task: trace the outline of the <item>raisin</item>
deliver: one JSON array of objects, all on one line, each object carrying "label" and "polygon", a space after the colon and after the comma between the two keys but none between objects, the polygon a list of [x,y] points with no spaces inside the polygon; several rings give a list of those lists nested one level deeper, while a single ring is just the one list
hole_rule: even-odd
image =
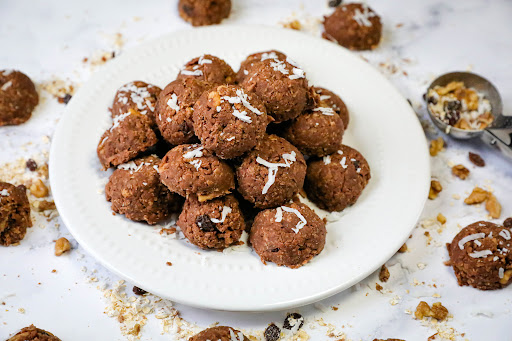
[{"label": "raisin", "polygon": [[451,101],[445,102],[444,106],[444,110],[447,111],[454,111],[461,110],[462,108],[461,102],[457,100],[453,100],[455,101]]},{"label": "raisin", "polygon": [[70,94],[66,94],[62,97],[59,97],[58,100],[59,103],[69,104],[67,103],[70,101],[72,97]]},{"label": "raisin", "polygon": [[430,95],[427,99],[427,103],[435,105],[439,102],[438,101],[435,97],[431,96]]},{"label": "raisin", "polygon": [[133,290],[134,294],[138,295],[142,295],[147,294],[147,291],[144,290],[136,286],[134,286],[132,290]]},{"label": "raisin", "polygon": [[511,218],[507,218],[503,223],[504,227],[508,228],[512,228],[512,216]]},{"label": "raisin", "polygon": [[272,252],[277,252],[281,249],[277,248],[275,248],[270,251]]},{"label": "raisin", "polygon": [[483,167],[485,166],[485,162],[483,158],[479,155],[475,153],[469,152],[469,160],[475,165],[479,167]]},{"label": "raisin", "polygon": [[283,328],[290,330],[293,328],[295,328],[298,323],[299,325],[297,329],[296,327],[296,330],[300,329],[303,325],[304,323],[304,319],[301,314],[297,313],[290,313],[292,314],[288,314],[283,324]]},{"label": "raisin", "polygon": [[279,340],[280,336],[280,328],[278,327],[273,323],[266,328],[264,332],[265,340],[268,341],[275,341]]},{"label": "raisin", "polygon": [[204,214],[197,217],[195,222],[198,227],[202,230],[206,232],[212,232],[216,231],[216,228],[214,223],[213,223],[208,215]]},{"label": "raisin", "polygon": [[338,7],[340,4],[341,6],[342,0],[330,0],[328,4],[330,8],[331,7]]},{"label": "raisin", "polygon": [[29,170],[33,172],[34,171],[36,171],[38,166],[36,162],[32,159],[28,159],[26,162],[26,166]]},{"label": "raisin", "polygon": [[446,117],[448,120],[448,124],[453,126],[459,121],[460,117],[460,113],[458,110],[454,110],[452,111],[447,111],[446,113]]}]

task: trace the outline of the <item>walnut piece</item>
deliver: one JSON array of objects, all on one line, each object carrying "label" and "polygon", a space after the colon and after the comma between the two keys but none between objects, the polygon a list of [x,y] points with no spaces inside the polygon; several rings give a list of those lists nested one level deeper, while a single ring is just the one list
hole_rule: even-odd
[{"label": "walnut piece", "polygon": [[433,303],[432,307],[429,306],[427,302],[421,301],[418,305],[415,312],[415,318],[421,320],[426,317],[431,317],[437,320],[443,320],[447,318],[448,314],[448,310],[439,302]]},{"label": "walnut piece", "polygon": [[437,221],[441,223],[441,224],[445,224],[447,221],[446,217],[441,213],[440,212],[437,216]]},{"label": "walnut piece", "polygon": [[501,213],[501,206],[497,199],[493,194],[489,193],[488,198],[486,204],[486,209],[489,213],[490,216],[494,219],[496,219],[500,217]]},{"label": "walnut piece", "polygon": [[398,253],[403,253],[407,252],[408,248],[406,243],[404,243],[400,249],[399,248]]},{"label": "walnut piece", "polygon": [[38,198],[40,198],[47,197],[49,193],[47,186],[43,183],[41,179],[37,179],[30,187],[29,189],[32,195],[33,195]]},{"label": "walnut piece", "polygon": [[441,184],[440,182],[436,180],[432,180],[431,183],[431,187],[430,189],[428,198],[431,200],[434,200],[443,189]]},{"label": "walnut piece", "polygon": [[488,199],[489,193],[481,188],[479,187],[475,187],[472,192],[464,201],[465,204],[471,205],[478,204],[482,203]]},{"label": "walnut piece", "polygon": [[510,269],[505,271],[503,277],[500,279],[500,283],[504,285],[508,284],[512,276],[512,269]]},{"label": "walnut piece", "polygon": [[384,265],[381,268],[379,275],[379,280],[384,283],[387,282],[390,276],[389,270],[387,268],[384,263]]},{"label": "walnut piece", "polygon": [[453,174],[463,180],[464,180],[469,176],[470,172],[466,167],[461,164],[453,166],[452,170],[452,174]]},{"label": "walnut piece", "polygon": [[445,144],[444,140],[440,137],[439,136],[436,140],[432,140],[430,146],[430,155],[433,156],[437,156],[439,152],[441,152],[444,148]]},{"label": "walnut piece", "polygon": [[48,210],[55,210],[56,208],[55,204],[53,201],[41,200],[37,200],[32,202],[32,205],[37,212],[42,212]]},{"label": "walnut piece", "polygon": [[71,245],[69,241],[66,238],[62,237],[58,239],[55,244],[55,254],[56,256],[60,256],[71,249]]}]

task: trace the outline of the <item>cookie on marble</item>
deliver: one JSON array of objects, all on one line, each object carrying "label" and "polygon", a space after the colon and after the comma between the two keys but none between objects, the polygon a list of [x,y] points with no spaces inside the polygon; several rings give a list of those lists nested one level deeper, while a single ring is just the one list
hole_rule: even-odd
[{"label": "cookie on marble", "polygon": [[24,185],[17,186],[4,182],[0,182],[0,245],[7,246],[20,242],[25,236],[27,228],[31,227],[32,223],[30,215],[30,205],[26,193],[26,189]]},{"label": "cookie on marble", "polygon": [[343,46],[352,50],[370,50],[376,48],[381,40],[382,30],[382,25],[380,17],[366,4],[356,3],[347,3],[337,7],[331,15],[324,18],[324,28],[323,37],[329,40],[334,41]]},{"label": "cookie on marble", "polygon": [[13,125],[18,125],[27,121],[31,116],[34,109],[37,105],[39,101],[39,97],[34,84],[31,79],[20,71],[10,70],[0,70],[0,126]]},{"label": "cookie on marble", "polygon": [[217,326],[210,328],[206,329],[190,338],[189,341],[214,341],[212,340],[219,341],[250,341],[242,332],[230,327],[224,326]]},{"label": "cookie on marble", "polygon": [[462,229],[447,246],[448,251],[450,258],[448,265],[452,266],[460,286],[470,286],[482,290],[493,290],[503,288],[510,284],[512,277],[512,232],[510,228],[484,221],[480,221],[469,225]]},{"label": "cookie on marble", "polygon": [[194,26],[201,26],[219,24],[224,19],[229,17],[231,10],[231,0],[180,0],[178,4],[179,15],[180,15],[182,19],[188,22]]},{"label": "cookie on marble", "polygon": [[28,326],[30,327],[26,327],[16,334],[8,339],[7,341],[60,341],[60,339],[51,333],[44,330],[38,328],[33,325]]}]

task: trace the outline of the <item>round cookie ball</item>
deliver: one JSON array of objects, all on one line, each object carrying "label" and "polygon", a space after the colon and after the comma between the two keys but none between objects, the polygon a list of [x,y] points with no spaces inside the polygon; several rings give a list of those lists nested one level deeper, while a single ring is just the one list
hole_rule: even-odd
[{"label": "round cookie ball", "polygon": [[113,118],[126,113],[132,110],[143,115],[145,115],[150,118],[153,125],[155,122],[155,115],[156,103],[160,93],[162,90],[158,87],[142,81],[134,81],[124,85],[117,90],[113,103],[111,113]]},{"label": "round cookie ball", "polygon": [[252,54],[247,57],[241,64],[239,70],[237,74],[237,82],[241,83],[255,66],[256,65],[261,62],[268,59],[276,59],[284,61],[288,58],[284,53],[276,50],[268,50],[270,51],[265,51]]},{"label": "round cookie ball", "polygon": [[198,57],[189,61],[178,74],[177,79],[194,78],[210,83],[214,85],[233,84],[236,79],[236,75],[231,67],[223,60],[217,57],[207,54]]},{"label": "round cookie ball", "polygon": [[244,218],[239,206],[238,202],[233,195],[229,195],[204,202],[200,202],[195,195],[190,195],[185,202],[177,224],[181,229],[186,238],[193,244],[203,249],[223,249],[238,242],[245,228]]},{"label": "round cookie ball", "polygon": [[461,230],[447,247],[450,258],[449,265],[452,266],[460,286],[470,286],[482,290],[490,290],[499,289],[507,286],[512,280],[512,232],[510,228],[483,221],[480,221],[469,225]]},{"label": "round cookie ball", "polygon": [[319,87],[314,87],[313,89],[319,96],[318,98],[320,103],[322,103],[331,108],[340,116],[344,124],[345,131],[347,129],[349,122],[349,113],[347,108],[345,104],[341,98],[333,92],[327,89]]},{"label": "round cookie ball", "polygon": [[339,6],[330,16],[324,17],[324,30],[323,37],[336,42],[341,45],[352,50],[370,50],[376,48],[381,40],[382,28],[382,24],[379,16],[369,7],[365,4],[355,3],[349,3]]},{"label": "round cookie ball", "polygon": [[194,78],[187,78],[183,79],[178,79],[168,84],[159,96],[156,106],[156,122],[163,138],[171,144],[176,145],[191,143],[197,140],[195,136],[192,117],[194,104],[203,92],[211,88],[211,84]]},{"label": "round cookie ball", "polygon": [[304,188],[309,199],[311,200],[321,208],[330,211],[341,211],[347,207],[355,203],[368,183],[371,177],[369,165],[363,156],[356,150],[343,144],[338,151],[319,160],[313,160],[308,163],[307,174]]},{"label": "round cookie ball", "polygon": [[30,118],[33,111],[39,101],[39,97],[34,84],[29,77],[19,71],[9,70],[0,70],[0,126],[11,125],[18,125],[24,123]]},{"label": "round cookie ball", "polygon": [[237,169],[238,190],[246,200],[252,203],[258,208],[268,208],[282,205],[291,200],[296,193],[302,188],[306,172],[306,163],[303,156],[298,149],[284,139],[275,135],[266,135],[251,152],[249,152]]},{"label": "round cookie ball", "polygon": [[308,84],[304,71],[289,59],[282,60],[277,57],[265,59],[255,64],[241,83],[245,90],[254,92],[264,103],[268,114],[275,118],[275,124],[292,119],[301,114],[307,106],[309,101],[309,93]]},{"label": "round cookie ball", "polygon": [[157,156],[148,156],[120,165],[111,175],[108,182],[105,187],[106,200],[112,203],[111,207],[114,212],[125,215],[129,219],[135,221],[144,221],[149,224],[153,225],[169,218],[172,213],[177,211],[181,198],[170,192],[166,186],[161,183],[158,171],[158,167],[161,161]]},{"label": "round cookie ball", "polygon": [[213,199],[228,194],[231,190],[235,188],[234,173],[230,166],[207,150],[202,145],[196,144],[190,144],[188,145],[181,145],[173,148],[165,155],[159,167],[161,181],[173,192],[185,197],[195,193],[201,202]]},{"label": "round cookie ball", "polygon": [[206,329],[190,338],[189,341],[249,341],[249,339],[241,332],[237,330],[230,327],[224,326],[218,326]]},{"label": "round cookie ball", "polygon": [[193,117],[194,129],[203,146],[223,159],[231,159],[237,157],[254,148],[257,143],[264,137],[266,128],[269,121],[265,107],[256,95],[245,92],[240,86],[222,85],[202,94],[194,106]]},{"label": "round cookie ball", "polygon": [[178,4],[179,15],[180,15],[182,19],[188,22],[194,26],[200,26],[218,24],[224,19],[229,17],[231,9],[231,0],[180,0]]},{"label": "round cookie ball", "polygon": [[33,325],[28,326],[30,327],[26,327],[16,334],[8,339],[7,341],[60,341],[60,339],[51,333],[44,330],[38,328]]},{"label": "round cookie ball", "polygon": [[290,125],[284,130],[284,137],[301,151],[305,155],[317,156],[321,157],[335,152],[341,147],[344,130],[344,123],[338,114],[330,107],[324,106],[320,106],[307,111],[292,121]]},{"label": "round cookie ball", "polygon": [[301,203],[292,203],[288,205],[262,211],[255,217],[250,234],[250,241],[255,251],[260,257],[263,263],[272,262],[280,266],[286,266],[290,268],[298,268],[304,265],[323,250],[326,238],[326,229],[325,224],[321,218],[312,210],[307,206]]},{"label": "round cookie ball", "polygon": [[137,111],[131,109],[126,113],[114,117],[112,126],[103,134],[97,148],[97,154],[101,163],[105,169],[128,162],[157,144],[158,140],[156,135],[152,128],[152,123],[149,117],[141,114]]},{"label": "round cookie ball", "polygon": [[0,245],[7,246],[20,242],[25,236],[27,228],[32,226],[32,223],[30,215],[30,205],[26,194],[26,190],[25,186],[17,186],[4,182],[0,182]]}]

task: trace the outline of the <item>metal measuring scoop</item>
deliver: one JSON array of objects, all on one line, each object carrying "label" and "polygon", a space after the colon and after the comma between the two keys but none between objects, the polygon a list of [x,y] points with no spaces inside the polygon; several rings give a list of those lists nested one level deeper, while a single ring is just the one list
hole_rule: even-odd
[{"label": "metal measuring scoop", "polygon": [[463,82],[466,87],[473,88],[478,92],[483,94],[485,98],[489,100],[493,117],[493,121],[490,126],[485,129],[479,130],[466,130],[454,127],[442,121],[432,113],[427,102],[427,110],[434,125],[443,132],[452,137],[458,139],[470,139],[479,137],[485,142],[498,149],[511,158],[512,158],[512,116],[503,116],[502,111],[503,107],[501,97],[498,91],[494,85],[486,79],[476,74],[468,72],[451,72],[443,75],[434,80],[427,89],[427,93],[436,86],[444,86],[453,81]]}]

